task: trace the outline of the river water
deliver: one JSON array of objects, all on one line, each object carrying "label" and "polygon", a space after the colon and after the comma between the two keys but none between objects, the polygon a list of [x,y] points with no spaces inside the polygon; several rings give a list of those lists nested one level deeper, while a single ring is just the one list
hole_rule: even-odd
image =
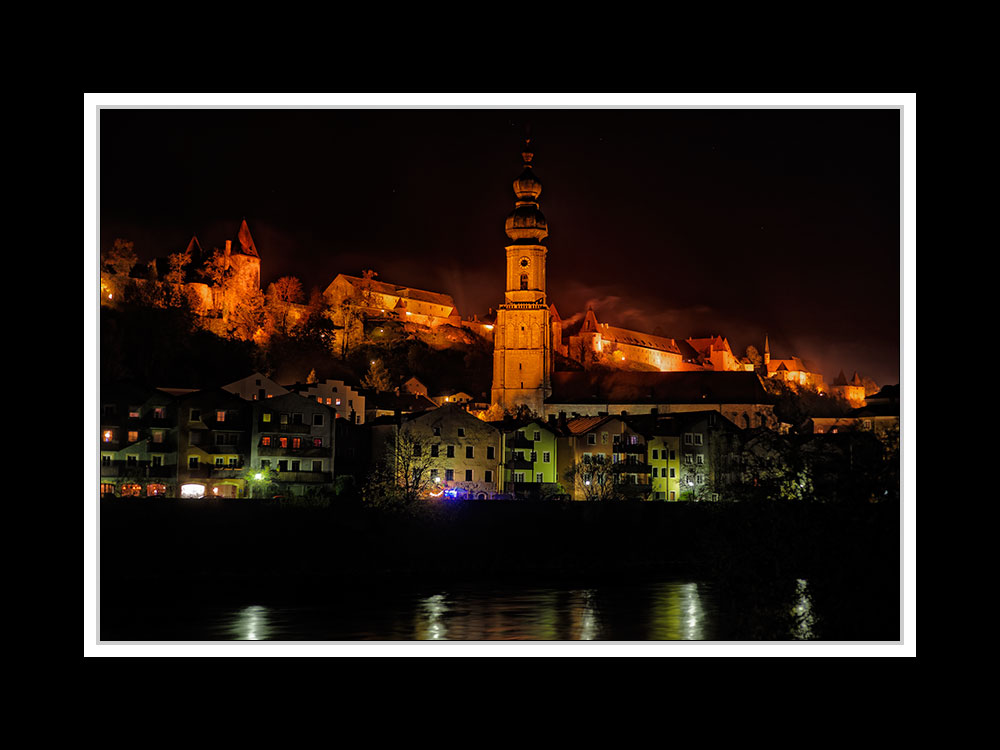
[{"label": "river water", "polygon": [[[319,598],[306,604],[266,600],[247,600],[223,605],[189,602],[144,600],[142,604],[101,608],[99,636],[102,642],[171,643],[175,642],[266,641],[324,643],[370,641],[604,641],[627,642],[672,641],[801,641],[844,638],[845,634],[829,628],[807,579],[793,579],[748,596],[708,581],[676,580],[573,586],[461,586],[387,592],[357,590]],[[890,627],[871,631],[872,640],[896,641],[899,634]],[[867,607],[858,602],[859,613]]]}]

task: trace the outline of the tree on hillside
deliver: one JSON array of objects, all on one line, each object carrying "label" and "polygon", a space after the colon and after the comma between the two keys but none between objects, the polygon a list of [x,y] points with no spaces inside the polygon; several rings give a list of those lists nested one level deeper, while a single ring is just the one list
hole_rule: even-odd
[{"label": "tree on hillside", "polygon": [[268,336],[271,328],[268,324],[268,311],[264,295],[257,289],[241,298],[234,304],[229,312],[227,324],[227,331],[231,336],[243,340],[249,340]]},{"label": "tree on hillside", "polygon": [[360,383],[362,387],[382,392],[387,392],[393,389],[393,384],[392,378],[388,370],[380,359],[373,359],[367,373]]},{"label": "tree on hillside", "polygon": [[138,261],[132,241],[116,237],[111,248],[102,252],[101,259],[102,268],[107,271],[118,275],[127,277]]},{"label": "tree on hillside", "polygon": [[751,362],[755,369],[760,369],[763,365],[763,359],[758,350],[755,346],[751,345],[746,348],[745,353],[746,358]]},{"label": "tree on hillside", "polygon": [[270,284],[266,294],[267,304],[277,330],[283,334],[288,334],[288,316],[291,305],[301,303],[304,297],[302,283],[298,278],[291,276],[285,276]]},{"label": "tree on hillside", "polygon": [[179,285],[183,283],[186,277],[188,266],[192,263],[192,258],[190,253],[186,251],[181,253],[175,253],[168,255],[168,269],[163,276],[163,280],[170,284]]}]

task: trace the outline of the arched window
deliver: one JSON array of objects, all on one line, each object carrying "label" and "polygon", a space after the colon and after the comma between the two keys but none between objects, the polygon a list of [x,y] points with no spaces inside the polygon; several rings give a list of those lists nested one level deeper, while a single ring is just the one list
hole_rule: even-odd
[{"label": "arched window", "polygon": [[520,290],[528,290],[528,274],[521,274],[520,279]]}]

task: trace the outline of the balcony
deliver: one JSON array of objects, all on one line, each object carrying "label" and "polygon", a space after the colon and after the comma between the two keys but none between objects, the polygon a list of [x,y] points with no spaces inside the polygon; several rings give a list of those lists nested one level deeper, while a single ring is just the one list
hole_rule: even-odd
[{"label": "balcony", "polygon": [[136,463],[131,463],[116,460],[109,463],[101,463],[100,476],[104,478],[133,478],[137,479],[150,478],[170,478],[176,475],[177,469],[176,464],[154,466],[148,461],[140,461]]},{"label": "balcony", "polygon": [[534,450],[534,441],[518,433],[516,433],[512,440],[508,440],[508,447],[515,449]]},{"label": "balcony", "polygon": [[323,458],[329,458],[333,452],[332,446],[313,446],[311,442],[308,444],[304,444],[298,448],[294,448],[290,445],[286,447],[275,445],[266,446],[262,445],[258,445],[258,455],[262,457]]},{"label": "balcony", "polygon": [[616,443],[614,447],[614,453],[627,454],[646,455],[647,451],[647,446],[642,443],[629,444],[627,443]]},{"label": "balcony", "polygon": [[333,473],[328,471],[279,471],[277,478],[278,484],[325,484],[332,483],[333,479]]},{"label": "balcony", "polygon": [[513,458],[507,462],[506,468],[513,470],[532,470],[534,466],[533,462],[524,458]]},{"label": "balcony", "polygon": [[310,435],[314,426],[304,423],[297,423],[281,424],[273,420],[269,422],[257,421],[256,428],[257,433],[288,435]]}]

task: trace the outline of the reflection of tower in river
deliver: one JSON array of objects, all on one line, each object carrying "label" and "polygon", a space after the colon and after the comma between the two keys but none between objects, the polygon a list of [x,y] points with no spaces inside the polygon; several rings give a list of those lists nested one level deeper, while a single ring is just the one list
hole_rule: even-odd
[{"label": "reflection of tower in river", "polygon": [[587,640],[598,638],[601,631],[595,600],[595,592],[590,590],[562,591],[536,589],[505,593],[456,592],[425,597],[419,601],[416,612],[415,635],[416,640],[536,640],[540,641]]},{"label": "reflection of tower in river", "polygon": [[649,640],[706,640],[706,614],[697,583],[665,583],[655,589],[651,607]]}]

